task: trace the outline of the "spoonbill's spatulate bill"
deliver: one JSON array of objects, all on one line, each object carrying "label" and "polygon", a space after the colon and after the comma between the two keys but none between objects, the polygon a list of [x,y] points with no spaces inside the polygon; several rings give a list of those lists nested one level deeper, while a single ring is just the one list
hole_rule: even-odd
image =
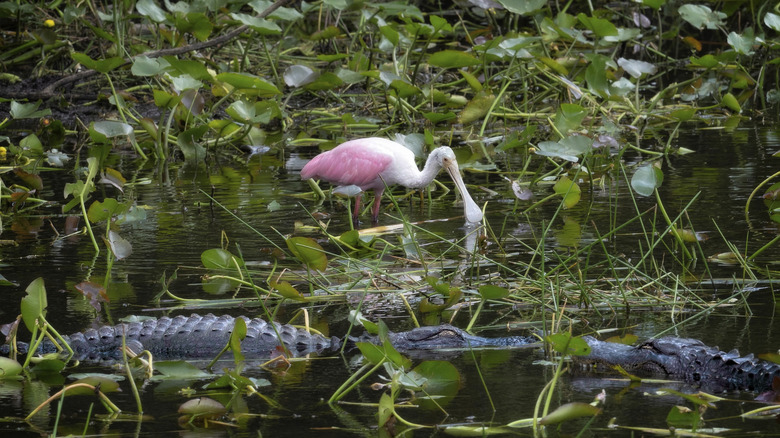
[{"label": "spoonbill's spatulate bill", "polygon": [[[397,184],[410,188],[421,189],[429,185],[443,167],[449,173],[464,201],[464,214],[467,222],[476,223],[482,221],[482,212],[469,194],[461,178],[457,161],[451,148],[445,146],[437,148],[430,153],[422,171],[417,168],[412,151],[400,144],[383,138],[360,138],[343,143],[331,150],[315,157],[301,169],[301,178],[304,180],[313,178],[327,181],[338,186],[356,185],[364,191],[371,189],[375,191],[375,200],[372,211],[372,220],[377,223],[381,197],[385,187]],[[356,195],[355,222],[360,208],[360,195]]]}]

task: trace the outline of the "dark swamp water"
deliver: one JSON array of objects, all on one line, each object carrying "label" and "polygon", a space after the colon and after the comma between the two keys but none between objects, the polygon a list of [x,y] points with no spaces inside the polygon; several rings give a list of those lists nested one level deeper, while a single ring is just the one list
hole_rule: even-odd
[{"label": "dark swamp water", "polygon": [[[181,298],[215,300],[231,297],[203,292],[201,255],[204,250],[220,247],[224,233],[232,243],[239,242],[245,259],[262,274],[270,272],[272,245],[222,209],[211,206],[202,189],[281,248],[285,247],[281,236],[293,233],[296,219],[313,226],[305,209],[332,212],[329,231],[336,235],[349,229],[346,211],[327,201],[319,207],[314,201],[290,196],[311,190],[297,173],[316,148],[287,148],[208,169],[137,167],[120,156],[111,164],[138,183],[128,190],[147,211],[147,219],[122,226],[122,234],[133,246],[133,255],[112,265],[109,309],[112,319],[138,314],[154,316],[199,313],[259,314],[257,307],[248,304],[194,309],[165,297],[159,305],[151,301],[162,289],[160,277],[178,272],[168,289]],[[347,404],[330,407],[323,402],[357,369],[356,353],[296,362],[291,367],[271,368],[248,367],[243,374],[270,382],[258,390],[265,398],[250,395],[240,400],[254,416],[240,426],[193,431],[177,425],[177,407],[187,399],[181,387],[199,388],[203,382],[142,382],[141,393],[146,416],[140,422],[134,415],[111,421],[98,403],[86,434],[150,435],[162,432],[185,435],[264,435],[371,436],[390,432],[376,430],[376,406]],[[695,228],[709,237],[701,244],[705,257],[728,251],[727,241],[753,252],[776,236],[779,227],[769,219],[759,195],[753,202],[748,223],[743,208],[752,189],[777,170],[780,135],[770,126],[744,123],[734,130],[690,130],[682,132],[674,145],[691,149],[694,153],[662,160],[665,180],[659,194],[672,216],[696,197],[687,214]],[[762,275],[757,282],[746,281],[741,267],[699,259],[693,273],[717,279],[689,286],[707,300],[716,301],[736,296],[727,306],[694,317],[695,311],[680,312],[676,306],[587,311],[575,314],[575,333],[609,329],[631,332],[643,339],[662,333],[697,338],[727,350],[737,348],[744,353],[776,351],[780,345],[780,329],[776,328],[772,275]],[[17,242],[2,248],[2,274],[19,286],[3,288],[0,298],[0,322],[15,319],[25,287],[35,278],[44,277],[49,299],[49,320],[62,334],[81,330],[96,323],[96,311],[73,287],[86,279],[101,282],[105,277],[105,251],[97,257],[85,236],[57,239],[54,228],[62,232],[65,220],[57,207],[6,224],[0,239]],[[514,201],[508,183],[466,171],[466,180],[477,203],[488,202],[487,220],[502,243],[507,263],[529,263],[542,228],[552,221],[544,248],[551,264],[574,245],[585,245],[636,215],[625,183],[584,191],[579,205],[554,217],[556,200],[524,216],[513,212]],[[399,409],[407,420],[421,424],[503,424],[532,416],[537,397],[555,373],[542,349],[466,352],[444,357],[461,372],[460,389],[441,411],[409,408]],[[612,417],[621,426],[668,428],[665,417],[675,404],[695,408],[680,397],[653,395],[653,390],[667,386],[690,392],[696,389],[679,384],[644,384],[630,389],[628,382],[588,374],[564,374],[553,399],[553,407],[573,401],[590,402],[604,388],[607,398],[603,413],[594,419],[585,436],[628,435],[627,431],[606,428]],[[369,318],[383,317],[392,329],[409,329],[408,312],[394,294],[371,294],[370,281],[354,286],[345,301],[282,305],[277,318],[286,322],[301,306],[308,309],[314,326],[335,336],[347,329],[346,310],[354,308],[362,290],[369,290]],[[470,292],[469,275],[490,275],[490,266],[474,272],[457,263],[465,257],[440,241],[463,239],[462,219],[428,222],[421,226],[440,238],[418,232],[420,246],[451,264],[429,267],[433,276],[462,271],[463,289]],[[70,379],[68,370],[61,377],[23,382],[0,382],[0,417],[22,418]],[[730,435],[757,433],[780,434],[776,421],[739,420],[740,413],[760,406],[748,401],[756,394],[732,393],[726,396],[744,401],[723,403],[705,413],[706,427],[732,429]],[[490,306],[476,326],[519,326],[531,319],[540,330],[542,314],[532,302]],[[441,201],[425,204],[400,202],[404,212],[412,222],[462,215],[451,193]],[[2,436],[34,436],[52,432],[56,404],[29,422],[0,421]],[[91,397],[69,397],[64,406],[58,434],[82,434]],[[608,242],[612,251],[631,261],[641,253],[641,228],[636,223],[624,229]],[[418,282],[416,289],[424,289],[421,270],[388,257],[387,273],[392,280]],[[378,403],[381,393],[368,387],[379,378],[375,375],[347,397],[351,403]],[[126,380],[120,383],[124,392],[110,395],[115,404],[132,413],[136,407]],[[758,264],[774,270],[780,251],[774,246],[760,256]],[[554,436],[578,432],[586,420],[547,429]],[[454,317],[453,324],[465,328],[474,309],[463,309]],[[117,373],[112,369],[80,366],[72,371]],[[533,188],[538,200],[549,194],[551,187],[541,184]],[[639,211],[651,209],[656,199],[638,198]],[[42,198],[58,198],[63,187],[48,187]],[[661,249],[654,253],[661,262],[672,257],[671,250]],[[419,429],[408,435],[441,434],[435,429]],[[392,282],[376,282],[382,290],[397,291]],[[507,335],[506,329],[481,332],[488,336]],[[284,266],[301,273],[294,260],[286,260]],[[528,334],[528,327],[512,329],[511,334]],[[398,222],[383,214],[381,226]],[[475,190],[480,184],[498,193]],[[517,434],[531,434],[530,429],[515,429]],[[673,296],[682,307],[688,299]],[[439,180],[451,187],[451,182],[441,174]],[[227,394],[208,394],[223,401]],[[72,175],[63,175],[62,183],[72,181]],[[523,286],[506,279],[511,288]],[[413,304],[418,294],[407,294]],[[395,235],[385,236],[395,244]]]}]

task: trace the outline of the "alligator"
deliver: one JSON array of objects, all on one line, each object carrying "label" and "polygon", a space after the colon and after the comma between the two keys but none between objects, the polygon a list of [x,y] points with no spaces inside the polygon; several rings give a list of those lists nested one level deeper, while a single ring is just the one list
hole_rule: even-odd
[{"label": "alligator", "polygon": [[712,392],[743,390],[760,392],[772,390],[775,377],[780,378],[780,365],[757,359],[751,354],[742,357],[737,350],[727,352],[708,346],[696,339],[669,337],[648,340],[635,346],[600,341],[590,336],[582,337],[592,349],[588,356],[573,356],[574,362],[582,365],[590,370],[599,368],[599,364],[610,365],[618,365],[630,373],[641,375],[659,375],[682,381]]},{"label": "alligator", "polygon": [[[227,315],[217,316],[210,314],[203,316],[193,314],[189,316],[164,317],[90,329],[63,337],[74,351],[73,359],[86,362],[113,362],[121,359],[123,337],[126,346],[135,354],[147,349],[157,359],[210,359],[218,355],[229,341],[236,319]],[[365,334],[358,337],[326,337],[288,324],[270,323],[260,318],[249,318],[242,316],[247,325],[247,334],[241,345],[241,352],[248,359],[269,357],[282,350],[282,343],[291,356],[298,357],[310,354],[325,354],[340,350],[345,341],[349,347],[358,342],[382,343],[378,337]],[[475,336],[448,324],[436,326],[422,327],[408,331],[388,334],[390,341],[397,350],[404,352],[419,350],[442,350],[480,348],[506,348],[526,346],[537,342],[537,338],[518,336],[491,338]],[[52,342],[46,339],[36,352],[42,354],[60,351]],[[26,353],[28,345],[19,341],[16,346],[20,352]],[[0,348],[0,353],[7,355],[10,347],[5,345]]]}]

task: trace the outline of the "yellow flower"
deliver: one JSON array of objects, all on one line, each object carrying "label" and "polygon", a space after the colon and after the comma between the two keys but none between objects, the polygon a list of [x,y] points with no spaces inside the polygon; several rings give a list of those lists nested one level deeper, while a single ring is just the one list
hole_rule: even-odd
[{"label": "yellow flower", "polygon": [[44,26],[50,28],[55,26],[55,24],[54,20],[50,19],[48,19],[44,21]]}]

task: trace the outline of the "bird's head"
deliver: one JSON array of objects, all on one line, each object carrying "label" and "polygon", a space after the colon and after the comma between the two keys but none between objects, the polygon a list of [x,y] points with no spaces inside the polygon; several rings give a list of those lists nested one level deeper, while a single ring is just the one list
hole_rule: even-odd
[{"label": "bird's head", "polygon": [[454,152],[450,147],[443,146],[433,150],[428,162],[432,161],[445,169],[455,183],[458,190],[460,192],[464,202],[464,214],[468,222],[477,223],[481,221],[483,216],[480,208],[473,200],[468,192],[460,175],[459,167]]}]

